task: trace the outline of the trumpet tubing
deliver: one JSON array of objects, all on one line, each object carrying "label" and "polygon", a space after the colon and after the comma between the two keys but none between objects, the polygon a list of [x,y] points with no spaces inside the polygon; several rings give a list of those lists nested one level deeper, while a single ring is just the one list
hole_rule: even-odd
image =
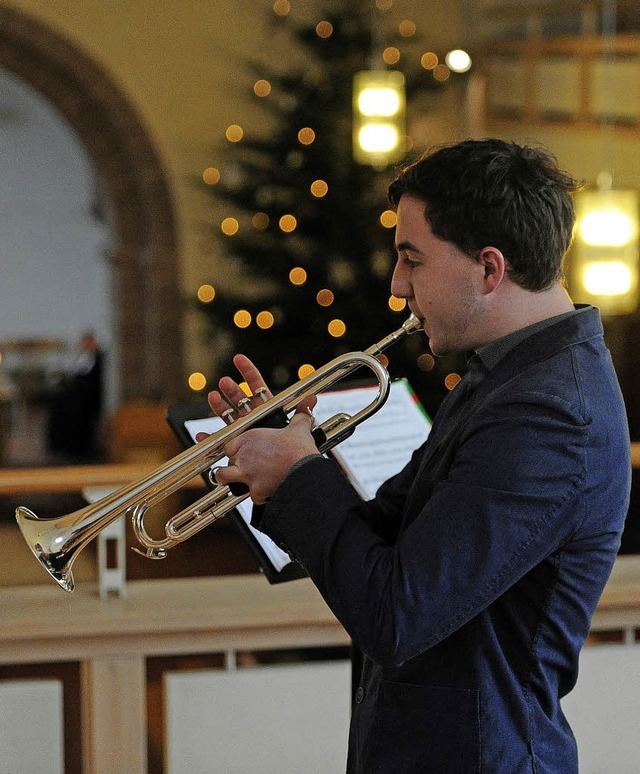
[{"label": "trumpet tubing", "polygon": [[170,548],[189,538],[224,515],[246,498],[249,494],[233,494],[227,486],[215,485],[205,496],[169,520],[165,526],[165,538],[153,539],[145,529],[144,518],[149,508],[181,488],[195,476],[209,471],[224,455],[224,448],[229,441],[269,417],[273,412],[281,410],[288,415],[308,396],[321,392],[361,367],[369,367],[378,381],[378,394],[368,405],[353,415],[337,414],[320,425],[322,441],[317,443],[320,452],[327,452],[350,434],[356,426],[379,410],[388,397],[390,382],[387,371],[377,358],[384,350],[408,334],[420,329],[419,321],[412,315],[400,328],[363,352],[354,352],[340,356],[270,399],[249,413],[174,457],[141,479],[117,490],[95,503],[63,516],[43,519],[24,507],[17,507],[16,518],[24,537],[32,552],[48,572],[64,590],[73,591],[75,585],[72,570],[73,562],[80,551],[106,527],[124,514],[130,513],[136,538],[143,548],[135,550],[151,559],[163,559]]}]

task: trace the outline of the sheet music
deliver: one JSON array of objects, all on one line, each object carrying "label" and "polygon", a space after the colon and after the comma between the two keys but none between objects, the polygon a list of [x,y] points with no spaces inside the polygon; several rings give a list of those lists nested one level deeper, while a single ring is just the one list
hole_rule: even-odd
[{"label": "sheet music", "polygon": [[[263,550],[275,568],[278,572],[291,562],[290,556],[279,548],[268,536],[254,528],[250,523],[253,504],[251,498],[247,498],[237,505],[236,509]],[[216,417],[205,418],[185,421],[185,427],[195,442],[198,433],[202,432],[211,433],[221,429],[225,424],[220,418]],[[224,466],[228,464],[228,458],[224,457],[217,462],[215,466]]]},{"label": "sheet music", "polygon": [[[425,441],[431,428],[431,423],[406,380],[402,379],[392,383],[388,400],[377,413],[356,427],[354,434],[333,449],[332,454],[341,465],[352,483],[364,499],[371,499],[383,482],[402,469],[409,460],[413,451]],[[318,404],[314,413],[319,424],[340,411],[353,415],[373,400],[378,390],[378,385],[323,393],[318,396]]]},{"label": "sheet music", "polygon": [[[356,428],[354,434],[334,448],[331,453],[340,464],[353,485],[364,499],[371,499],[380,485],[388,478],[401,470],[409,460],[413,451],[426,440],[432,424],[420,405],[406,380],[399,380],[392,383],[389,397],[383,407],[375,414]],[[314,411],[317,422],[321,423],[337,413],[343,412],[352,415],[371,402],[379,387],[375,386],[332,391],[318,395],[318,403]],[[236,507],[242,518],[278,572],[291,561],[290,557],[263,533],[255,529],[250,522],[253,503],[248,497]],[[194,441],[199,432],[212,433],[224,426],[223,421],[216,417],[186,420],[185,427]],[[216,464],[224,466],[229,463],[223,458]]]}]

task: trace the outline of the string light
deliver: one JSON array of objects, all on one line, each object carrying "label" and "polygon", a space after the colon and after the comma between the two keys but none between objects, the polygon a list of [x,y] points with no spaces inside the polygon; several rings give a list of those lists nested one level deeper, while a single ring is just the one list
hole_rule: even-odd
[{"label": "string light", "polygon": [[201,391],[205,389],[207,385],[207,379],[202,373],[198,372],[193,372],[188,378],[188,382],[189,388],[193,391],[197,392]]},{"label": "string light", "polygon": [[323,180],[319,179],[312,182],[310,186],[310,190],[313,196],[317,198],[322,198],[327,194],[329,189],[328,184]]},{"label": "string light", "polygon": [[395,312],[403,311],[406,307],[407,303],[406,299],[402,298],[398,298],[392,295],[388,301],[388,305],[391,310]]},{"label": "string light", "polygon": [[214,300],[216,293],[214,287],[210,284],[203,284],[198,288],[197,295],[199,301],[206,304],[210,303]]},{"label": "string light", "polygon": [[235,143],[239,142],[242,139],[244,132],[241,126],[234,124],[228,127],[225,133],[226,136],[229,141]]},{"label": "string light", "polygon": [[451,72],[446,64],[440,63],[435,66],[432,72],[434,79],[439,82],[444,82],[450,78]]},{"label": "string light", "polygon": [[325,39],[330,37],[333,33],[333,25],[327,20],[321,20],[316,26],[316,34],[321,38]]},{"label": "string light", "polygon": [[395,227],[397,223],[397,217],[396,213],[392,210],[385,210],[380,216],[380,221],[381,225],[385,228],[390,229]]},{"label": "string light", "polygon": [[257,212],[252,217],[252,225],[256,230],[263,231],[267,229],[269,225],[270,221],[269,217],[266,213],[262,212]]},{"label": "string light", "polygon": [[465,73],[472,67],[472,61],[470,56],[466,51],[459,49],[455,49],[449,52],[448,52],[445,58],[445,63],[453,72],[460,73]]},{"label": "string light", "polygon": [[439,61],[439,57],[435,53],[431,52],[425,52],[421,57],[421,65],[424,69],[428,70],[432,70],[438,65]]},{"label": "string light", "polygon": [[227,217],[222,220],[220,228],[222,232],[227,236],[232,236],[238,233],[239,229],[239,223],[237,219],[233,217]]},{"label": "string light", "polygon": [[400,52],[398,48],[394,46],[386,47],[382,53],[382,58],[386,65],[393,65],[397,64],[400,60],[401,56]]},{"label": "string light", "polygon": [[289,14],[291,7],[289,0],[275,0],[273,7],[274,12],[279,16],[283,17]]},{"label": "string light", "polygon": [[312,128],[308,127],[303,127],[298,133],[298,139],[301,144],[306,145],[310,145],[315,141],[316,137],[316,133]]},{"label": "string light", "polygon": [[328,289],[321,289],[316,296],[316,300],[319,305],[326,308],[330,306],[334,301],[334,295],[332,291]]},{"label": "string light", "polygon": [[297,225],[297,219],[291,214],[285,214],[280,218],[279,222],[279,226],[282,231],[286,233],[291,233],[296,229]]},{"label": "string light", "polygon": [[416,34],[417,28],[416,24],[412,20],[406,19],[400,23],[399,27],[399,31],[402,36],[406,38],[414,36]]},{"label": "string light", "polygon": [[204,170],[202,177],[204,182],[208,185],[216,185],[220,181],[221,177],[220,171],[214,167],[209,167]]},{"label": "string light", "polygon": [[253,89],[257,97],[263,98],[268,96],[271,92],[271,84],[266,79],[261,79],[255,82]]},{"label": "string light", "polygon": [[258,313],[256,317],[256,323],[260,329],[265,330],[271,328],[274,324],[275,320],[274,315],[270,312],[265,310]]},{"label": "string light", "polygon": [[452,372],[447,375],[444,380],[444,384],[447,390],[451,390],[461,381],[461,377],[458,373]]},{"label": "string light", "polygon": [[419,369],[425,372],[431,371],[435,366],[435,358],[431,354],[427,353],[422,353],[417,360],[417,365]]},{"label": "string light", "polygon": [[241,309],[236,311],[233,318],[234,324],[239,328],[243,329],[248,328],[252,321],[252,316],[246,309]]},{"label": "string light", "polygon": [[290,271],[289,275],[289,279],[292,284],[297,286],[301,286],[306,282],[307,278],[307,272],[301,267],[295,267]]},{"label": "string light", "polygon": [[346,325],[342,320],[338,319],[334,319],[328,324],[327,328],[330,335],[335,338],[339,338],[345,335],[346,331]]},{"label": "string light", "polygon": [[298,372],[298,379],[302,379],[311,374],[316,370],[311,364],[304,364],[299,367]]}]

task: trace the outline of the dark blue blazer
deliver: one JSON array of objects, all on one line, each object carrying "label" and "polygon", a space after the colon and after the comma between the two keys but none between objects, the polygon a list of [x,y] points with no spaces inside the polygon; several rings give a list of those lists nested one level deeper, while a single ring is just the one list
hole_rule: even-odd
[{"label": "dark blue blazer", "polygon": [[263,511],[259,527],[299,560],[365,657],[353,710],[348,765],[349,774],[577,774],[577,746],[559,703],[576,682],[579,652],[589,631],[591,618],[617,554],[630,491],[630,445],[624,406],[596,309],[588,309],[534,334],[510,351],[480,384],[461,413],[451,416],[456,390],[443,402],[429,437],[403,471],[382,486],[374,500],[364,504],[332,461],[317,457],[290,473]]}]

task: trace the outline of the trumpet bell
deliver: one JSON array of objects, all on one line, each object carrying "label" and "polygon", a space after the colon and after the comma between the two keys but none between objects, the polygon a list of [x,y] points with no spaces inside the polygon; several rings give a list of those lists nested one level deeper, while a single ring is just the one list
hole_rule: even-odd
[{"label": "trumpet bell", "polygon": [[16,518],[22,534],[32,552],[55,581],[65,590],[70,592],[74,590],[75,584],[71,567],[77,549],[73,548],[60,551],[60,547],[68,544],[68,533],[60,527],[61,519],[43,519],[38,517],[26,507],[21,506],[16,509]]}]

